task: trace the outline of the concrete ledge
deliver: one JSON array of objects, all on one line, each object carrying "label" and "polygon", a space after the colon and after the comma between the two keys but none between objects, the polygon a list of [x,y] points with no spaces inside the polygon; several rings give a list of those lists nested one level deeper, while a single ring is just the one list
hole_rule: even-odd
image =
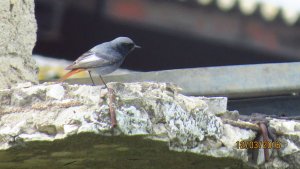
[{"label": "concrete ledge", "polygon": [[[284,63],[262,64],[245,65],[225,66],[212,67],[194,68],[169,70],[148,72],[133,73],[121,75],[110,75],[103,78],[107,81],[118,82],[138,82],[142,81],[161,82],[167,82],[176,84],[183,89],[182,93],[186,95],[201,96],[224,96],[232,98],[238,98],[281,95],[286,95],[297,94],[300,90],[300,75],[299,70],[300,64],[298,61],[293,63]],[[90,79],[73,79],[68,82],[79,84],[77,83],[90,83]]]}]

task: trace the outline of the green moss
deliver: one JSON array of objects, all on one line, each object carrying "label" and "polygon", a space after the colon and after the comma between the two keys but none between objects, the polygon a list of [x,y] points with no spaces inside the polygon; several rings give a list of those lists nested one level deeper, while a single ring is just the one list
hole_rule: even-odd
[{"label": "green moss", "polygon": [[40,142],[38,141],[25,143],[23,146],[15,147],[5,151],[0,151],[0,169],[29,169],[33,168],[54,169],[64,168],[71,169],[81,169],[85,168],[96,169],[142,169],[164,169],[168,168],[173,169],[216,169],[230,167],[230,169],[251,169],[239,160],[207,157],[191,153],[183,153],[171,151],[168,150],[167,143],[144,139],[140,136],[131,137],[123,136],[105,137],[89,133],[69,137],[63,140],[59,140],[52,142]]}]

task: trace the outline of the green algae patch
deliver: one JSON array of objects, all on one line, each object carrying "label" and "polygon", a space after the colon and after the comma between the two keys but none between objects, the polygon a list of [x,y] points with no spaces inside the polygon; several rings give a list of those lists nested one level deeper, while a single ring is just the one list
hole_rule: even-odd
[{"label": "green algae patch", "polygon": [[186,153],[171,151],[169,150],[166,142],[155,141],[143,138],[142,136],[111,136],[107,137],[89,133],[74,135],[62,140],[58,140],[51,142],[43,142],[39,141],[27,142],[4,151],[0,151],[0,169],[31,169],[35,168],[52,169],[84,169],[141,169],[164,169],[168,168],[175,169],[220,169],[224,168],[237,169],[252,169],[241,161],[229,158],[216,158],[199,155],[191,153]]}]

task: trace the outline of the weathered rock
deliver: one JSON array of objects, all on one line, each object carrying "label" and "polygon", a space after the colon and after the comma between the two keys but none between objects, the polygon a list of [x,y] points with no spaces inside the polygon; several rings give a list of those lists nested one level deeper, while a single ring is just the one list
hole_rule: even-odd
[{"label": "weathered rock", "polygon": [[34,0],[1,0],[0,3],[0,56],[0,65],[1,69],[0,74],[0,88],[7,88],[14,84],[21,82],[30,82],[37,83],[37,68],[34,61],[31,57],[33,48],[35,44],[36,38],[36,32],[37,28],[34,13]]},{"label": "weathered rock", "polygon": [[[222,111],[226,110],[226,98],[217,98],[189,97],[179,94],[176,86],[169,84],[143,83],[121,84],[123,83],[111,83],[110,85],[116,92],[118,131],[114,134],[138,135],[142,134],[149,135],[154,139],[168,140],[170,144],[170,148],[179,151],[190,151],[200,153],[206,153],[212,155],[217,154],[209,148],[212,147],[218,148],[222,146],[220,139],[223,135],[223,124],[221,120],[214,115],[215,111]],[[46,84],[31,86],[27,83],[10,89],[2,90],[0,93],[1,108],[0,135],[2,142],[1,149],[10,147],[9,141],[15,136],[20,139],[29,140],[51,140],[82,132],[91,131],[102,134],[111,135],[111,129],[107,101],[107,90],[103,89],[99,86],[71,85],[63,84]],[[214,105],[212,111],[208,105]]]},{"label": "weathered rock", "polygon": [[282,133],[281,134],[277,139],[281,142],[281,147],[278,151],[278,153],[281,159],[288,163],[288,167],[285,168],[299,168],[300,164],[300,122],[290,120],[286,120],[274,119],[270,121],[270,127],[274,128],[278,133]]},{"label": "weathered rock", "polygon": [[237,127],[232,126],[228,124],[224,124],[224,133],[221,139],[224,145],[226,146],[227,150],[226,152],[232,157],[235,157],[238,153],[243,160],[244,161],[249,161],[247,151],[246,149],[236,149],[237,145],[236,142],[245,141],[250,141],[254,139],[257,133],[251,130],[242,129]]},{"label": "weathered rock", "polygon": [[[36,85],[28,83],[18,85],[10,89],[0,90],[0,149],[5,149],[25,141],[62,139],[68,136],[86,132],[91,132],[105,136],[118,135],[144,135],[146,138],[168,142],[169,149],[184,152],[189,152],[216,157],[220,157],[240,159],[247,163],[251,161],[251,155],[247,149],[237,148],[237,141],[250,141],[254,139],[259,128],[254,124],[236,119],[237,112],[226,115],[227,98],[219,97],[206,98],[202,97],[188,97],[179,93],[180,89],[174,85],[166,83],[158,83],[144,82],[142,83],[111,83],[107,84],[116,92],[116,113],[118,124],[117,128],[112,129],[111,126],[108,102],[108,91],[100,86],[75,85],[47,83]],[[264,163],[263,153],[258,160],[261,168],[296,168],[299,161],[299,122],[293,121],[289,123],[284,120],[272,119],[269,126],[280,134],[277,139],[282,142],[282,149],[272,151],[271,161]],[[229,119],[222,119],[229,116]]]}]

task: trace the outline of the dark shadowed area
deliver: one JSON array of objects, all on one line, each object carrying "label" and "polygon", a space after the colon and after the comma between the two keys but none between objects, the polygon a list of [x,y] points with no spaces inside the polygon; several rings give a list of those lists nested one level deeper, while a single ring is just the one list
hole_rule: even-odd
[{"label": "dark shadowed area", "polygon": [[41,168],[45,169],[56,168],[79,169],[85,168],[96,169],[102,168],[103,169],[138,169],[142,168],[147,169],[163,169],[167,168],[180,169],[186,168],[193,169],[229,168],[234,169],[251,169],[251,167],[247,166],[241,161],[228,158],[226,159],[220,158],[206,157],[190,153],[181,153],[168,150],[167,143],[148,140],[138,136],[132,137],[119,136],[105,137],[93,134],[81,134],[79,135],[71,136],[63,140],[59,140],[51,142],[39,142],[37,141],[24,143],[20,143],[14,148],[4,151],[0,151],[0,169],[7,169]]},{"label": "dark shadowed area", "polygon": [[[256,15],[246,17],[241,15],[237,10],[225,13],[212,6],[206,8],[196,4],[187,4],[171,1],[167,4],[160,1],[146,0],[140,1],[142,4],[135,1],[129,1],[133,6],[115,0],[116,4],[101,0],[75,1],[50,2],[45,0],[38,0],[36,3],[36,16],[39,27],[38,38],[34,53],[73,60],[92,47],[98,44],[112,39],[119,36],[127,36],[131,38],[143,48],[134,52],[126,59],[122,67],[133,70],[146,71],[212,66],[245,64],[286,62],[299,60],[290,52],[283,52],[278,44],[282,41],[282,37],[272,36],[273,41],[271,41],[267,32],[269,27],[277,27],[286,31],[293,29],[286,26],[280,21],[267,23]],[[155,8],[155,3],[159,4],[162,3],[168,9],[179,8],[185,13],[181,15],[182,19],[186,19],[193,18],[194,10],[202,11],[206,15],[207,21],[203,23],[203,27],[212,27],[211,31],[206,29],[201,32],[201,28],[188,29],[189,25],[180,27],[180,25],[172,25],[170,19],[170,24],[163,19],[152,25],[153,21],[149,20],[153,17],[151,13],[143,14],[143,10]],[[266,47],[261,47],[255,44],[251,46],[252,42],[242,41],[248,37],[253,37],[258,36],[256,40],[264,42]],[[231,25],[229,18],[236,19],[236,25]],[[176,18],[176,14],[168,12],[169,17]],[[272,51],[268,48],[275,48],[280,52]],[[198,25],[191,20],[189,24]],[[127,18],[118,18],[128,14]],[[227,32],[232,29],[237,32]],[[118,7],[114,12],[114,5]],[[127,12],[135,9],[135,12]],[[222,24],[227,26],[223,29]],[[212,14],[215,18],[210,18]],[[240,29],[235,29],[237,25]],[[138,21],[142,20],[146,22]]]},{"label": "dark shadowed area", "polygon": [[[215,1],[208,5],[202,5],[193,0],[178,1],[174,0],[80,0],[76,1],[62,0],[36,0],[36,15],[38,26],[38,39],[33,53],[59,58],[74,60],[93,46],[120,36],[127,36],[133,39],[143,49],[136,50],[127,57],[121,68],[139,71],[152,71],[173,69],[231,65],[239,65],[263,63],[274,63],[299,61],[300,45],[300,24],[298,20],[289,26],[282,16],[282,11],[272,20],[268,21],[263,18],[260,6],[252,13],[248,15],[243,14],[238,2],[228,11],[221,10]],[[267,97],[238,100],[230,100],[229,105],[230,110],[238,109],[245,113],[259,112],[269,114],[290,111],[294,114],[297,109],[289,109],[296,99],[287,92],[288,100],[280,98],[275,99]]]}]

